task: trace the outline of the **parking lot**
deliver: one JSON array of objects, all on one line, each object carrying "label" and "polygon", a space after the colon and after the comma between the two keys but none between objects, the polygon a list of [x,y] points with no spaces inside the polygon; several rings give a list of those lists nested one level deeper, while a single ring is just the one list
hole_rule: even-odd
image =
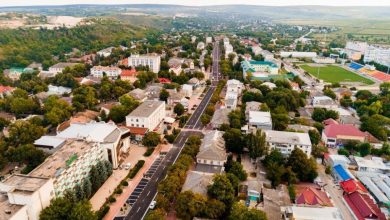
[{"label": "parking lot", "polygon": [[147,185],[150,179],[155,173],[157,169],[160,165],[165,156],[166,155],[160,155],[153,163],[146,173],[145,172],[143,177],[134,190],[127,200],[126,203],[130,205],[131,208],[137,200],[139,196]]}]

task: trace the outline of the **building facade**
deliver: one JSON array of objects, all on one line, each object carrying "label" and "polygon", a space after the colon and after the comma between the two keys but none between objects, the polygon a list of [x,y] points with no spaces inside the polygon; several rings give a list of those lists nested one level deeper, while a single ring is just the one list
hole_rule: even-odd
[{"label": "building facade", "polygon": [[105,66],[96,66],[92,67],[90,71],[91,71],[91,75],[98,78],[103,78],[104,74],[105,75],[110,78],[118,78],[121,74],[122,70],[121,69],[117,67]]},{"label": "building facade", "polygon": [[147,128],[151,131],[153,131],[163,120],[166,114],[165,109],[165,102],[161,101],[147,100],[144,102],[128,115],[126,117],[126,126],[130,127],[134,127]]},{"label": "building facade", "polygon": [[308,133],[304,133],[290,132],[283,131],[265,130],[266,138],[267,145],[268,145],[270,149],[275,149],[279,150],[282,154],[287,156],[288,155],[296,148],[298,148],[302,150],[309,157],[310,157],[312,148],[312,144],[309,136]]},{"label": "building facade", "polygon": [[380,46],[371,45],[369,46],[368,46],[364,54],[364,62],[372,62],[372,61],[386,66],[390,66],[390,47],[386,47]]},{"label": "building facade", "polygon": [[277,65],[271,62],[267,61],[252,61],[254,60],[248,61],[245,60],[241,62],[241,65],[243,69],[243,74],[244,78],[246,78],[248,73],[249,73],[253,76],[251,77],[260,77],[265,76],[270,74],[274,75],[278,74],[279,69]]},{"label": "building facade", "polygon": [[144,66],[144,67],[148,66],[151,72],[158,73],[160,70],[161,57],[158,55],[133,55],[128,58],[128,65],[134,68],[140,66]]}]

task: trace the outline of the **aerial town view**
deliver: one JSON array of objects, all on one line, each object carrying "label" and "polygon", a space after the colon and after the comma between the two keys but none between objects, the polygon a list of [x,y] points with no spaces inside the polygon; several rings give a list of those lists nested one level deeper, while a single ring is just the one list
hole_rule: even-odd
[{"label": "aerial town view", "polygon": [[248,0],[244,2],[229,0],[115,0],[111,1],[99,0],[0,0],[0,220],[386,220],[390,219],[390,0]]}]

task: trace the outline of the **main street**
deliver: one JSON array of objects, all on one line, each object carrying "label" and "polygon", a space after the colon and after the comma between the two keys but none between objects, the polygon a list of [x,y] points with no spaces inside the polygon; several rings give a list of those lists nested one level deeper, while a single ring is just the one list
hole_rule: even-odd
[{"label": "main street", "polygon": [[189,136],[196,134],[201,134],[201,130],[203,126],[200,120],[200,118],[207,106],[215,90],[218,83],[219,75],[219,58],[220,54],[219,47],[219,42],[215,42],[213,50],[213,59],[212,76],[210,76],[210,80],[212,81],[211,85],[203,99],[187,123],[184,130],[189,128],[189,130],[181,132],[176,139],[171,149],[166,155],[154,174],[153,174],[145,187],[132,207],[129,213],[124,217],[117,217],[114,219],[121,219],[136,220],[143,219],[147,212],[150,204],[156,196],[158,183],[164,179],[168,170],[169,166],[173,164],[179,156],[184,145]]}]

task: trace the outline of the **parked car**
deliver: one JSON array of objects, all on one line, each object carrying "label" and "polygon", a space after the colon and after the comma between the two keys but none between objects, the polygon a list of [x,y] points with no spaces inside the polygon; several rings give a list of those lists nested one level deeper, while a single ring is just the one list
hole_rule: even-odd
[{"label": "parked car", "polygon": [[149,209],[153,209],[152,210],[154,209],[156,205],[156,201],[152,201],[150,205],[149,204]]},{"label": "parked car", "polygon": [[125,164],[124,164],[123,168],[127,170],[129,170],[131,167],[131,163],[130,162]]}]

